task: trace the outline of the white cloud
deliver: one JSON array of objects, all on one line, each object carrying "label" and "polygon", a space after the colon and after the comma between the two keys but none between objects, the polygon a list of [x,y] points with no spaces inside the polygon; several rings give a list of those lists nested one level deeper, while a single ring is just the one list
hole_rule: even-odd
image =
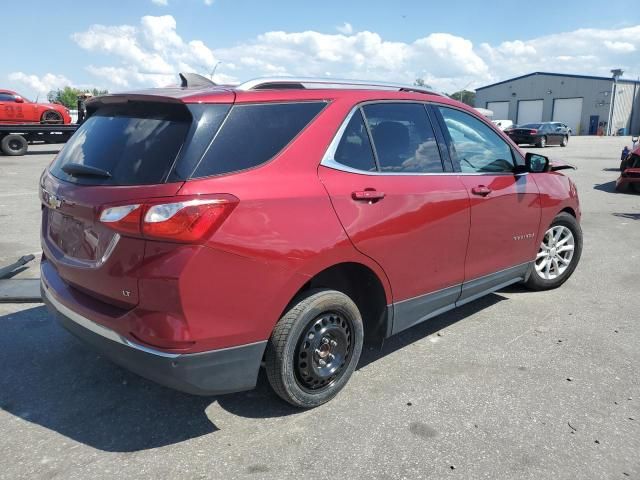
[{"label": "white cloud", "polygon": [[630,53],[635,51],[637,47],[631,43],[627,42],[613,41],[605,40],[604,45],[610,50],[619,53]]},{"label": "white cloud", "polygon": [[351,24],[347,22],[346,22],[342,24],[344,25],[337,26],[336,29],[338,32],[344,35],[349,35],[353,33],[353,28]]},{"label": "white cloud", "polygon": [[176,84],[178,71],[193,71],[207,75],[219,61],[214,80],[229,83],[262,75],[329,76],[368,79],[380,79],[410,83],[420,76],[427,83],[445,91],[455,91],[470,83],[471,88],[535,71],[549,71],[609,76],[611,68],[622,68],[627,76],[632,78],[640,74],[640,25],[617,29],[582,29],[537,37],[529,40],[512,39],[496,44],[482,43],[476,44],[461,36],[443,32],[436,32],[405,42],[388,39],[373,31],[355,31],[349,23],[338,26],[336,33],[325,33],[311,30],[297,32],[269,31],[232,46],[206,44],[204,39],[184,39],[173,15],[142,17],[138,25],[92,25],[87,30],[73,34],[71,38],[84,50],[108,55],[111,60],[101,65],[95,63],[85,67],[89,73],[99,79],[99,84],[112,90]]},{"label": "white cloud", "polygon": [[151,0],[153,4],[160,6],[168,6],[168,0]]},{"label": "white cloud", "polygon": [[93,25],[86,31],[72,34],[71,38],[82,48],[89,51],[109,54],[117,61],[116,65],[101,66],[91,65],[87,67],[87,71],[116,87],[161,86],[176,83],[178,71],[195,71],[208,74],[217,61],[212,51],[200,40],[184,41],[176,30],[176,21],[172,15],[162,16],[143,16],[138,26],[124,25],[115,26]]},{"label": "white cloud", "polygon": [[47,73],[40,77],[32,74],[27,74],[23,72],[13,72],[8,75],[9,80],[19,85],[25,86],[37,95],[46,95],[49,91],[61,88],[72,84],[69,79],[62,75]]}]

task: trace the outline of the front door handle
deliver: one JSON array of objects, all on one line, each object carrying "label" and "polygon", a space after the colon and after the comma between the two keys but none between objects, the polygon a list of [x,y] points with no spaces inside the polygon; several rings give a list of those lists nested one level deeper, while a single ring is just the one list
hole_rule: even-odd
[{"label": "front door handle", "polygon": [[482,197],[489,195],[492,191],[492,189],[484,185],[480,185],[472,188],[472,193],[475,195],[484,196]]},{"label": "front door handle", "polygon": [[352,192],[352,198],[357,201],[361,201],[374,202],[381,200],[386,196],[384,192],[377,191],[373,189],[364,189],[366,190]]}]

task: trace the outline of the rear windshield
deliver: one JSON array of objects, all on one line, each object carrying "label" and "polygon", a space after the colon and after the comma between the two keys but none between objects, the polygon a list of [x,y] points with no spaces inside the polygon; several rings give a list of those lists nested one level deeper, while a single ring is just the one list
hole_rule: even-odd
[{"label": "rear windshield", "polygon": [[[87,119],[72,137],[60,153],[51,168],[51,173],[58,178],[79,184],[122,185],[131,185],[154,184],[164,182],[184,142],[190,127],[192,119],[188,109],[181,105],[163,104],[154,104],[147,102],[129,102],[125,104],[102,107]],[[68,164],[76,164],[92,168],[88,169],[69,168]]]},{"label": "rear windshield", "polygon": [[254,167],[266,162],[275,156],[301,132],[325,106],[326,102],[301,102],[291,103],[237,105],[233,106],[213,142],[193,174],[193,178],[198,178],[234,172]]},{"label": "rear windshield", "polygon": [[529,124],[519,125],[519,128],[540,129],[542,126],[542,124],[536,123],[531,123]]}]

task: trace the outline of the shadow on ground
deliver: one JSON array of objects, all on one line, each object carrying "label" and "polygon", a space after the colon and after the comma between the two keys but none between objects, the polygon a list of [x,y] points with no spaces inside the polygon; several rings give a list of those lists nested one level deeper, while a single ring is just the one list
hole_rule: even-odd
[{"label": "shadow on ground", "polygon": [[600,184],[595,184],[593,189],[597,190],[612,193],[618,193],[615,188],[616,182],[614,181],[604,183]]},{"label": "shadow on ground", "polygon": [[26,156],[44,155],[51,154],[58,154],[60,150],[60,148],[56,149],[46,150],[36,150],[30,151],[30,150],[25,153]]},{"label": "shadow on ground", "polygon": [[634,220],[640,220],[640,213],[613,213],[612,215],[616,216],[617,217],[629,219]]},{"label": "shadow on ground", "polygon": [[[167,389],[124,370],[87,348],[58,325],[42,306],[0,317],[0,366],[0,408],[23,419],[100,450],[115,452],[134,452],[173,444],[218,431],[204,411],[213,402],[232,414],[249,418],[268,418],[293,414],[301,412],[279,399],[271,390],[265,377],[261,372],[256,390],[217,397],[197,397]],[[362,368],[385,356],[506,298],[497,294],[493,294],[412,328],[387,340],[382,349],[365,349],[358,368]]]}]

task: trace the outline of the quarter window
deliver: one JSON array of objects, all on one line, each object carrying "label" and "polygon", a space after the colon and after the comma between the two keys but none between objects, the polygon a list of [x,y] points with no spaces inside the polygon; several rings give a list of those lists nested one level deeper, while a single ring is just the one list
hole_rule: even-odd
[{"label": "quarter window", "polygon": [[513,172],[514,164],[511,148],[495,131],[481,121],[468,114],[456,109],[439,107],[452,142],[454,155],[456,155],[463,173],[490,173]]},{"label": "quarter window", "polygon": [[362,108],[371,133],[381,172],[418,173],[439,173],[444,172],[435,136],[425,109],[422,104],[407,103],[381,103],[367,105]]},{"label": "quarter window", "polygon": [[275,156],[299,134],[325,106],[326,102],[301,102],[297,103],[236,105],[232,108],[210,147],[193,175],[196,178],[222,174],[243,170],[261,165]]}]

